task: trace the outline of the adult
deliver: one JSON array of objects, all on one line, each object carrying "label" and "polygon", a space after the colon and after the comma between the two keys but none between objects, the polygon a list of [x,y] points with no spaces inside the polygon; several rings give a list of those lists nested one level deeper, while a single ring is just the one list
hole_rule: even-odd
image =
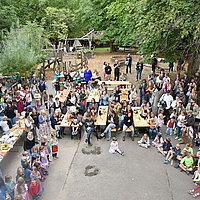
[{"label": "adult", "polygon": [[136,81],[138,81],[138,77],[139,75],[139,80],[141,80],[141,76],[143,68],[143,62],[142,64],[141,60],[140,58],[136,65],[137,74],[136,77]]},{"label": "adult", "polygon": [[164,109],[164,114],[166,117],[164,119],[165,124],[167,124],[167,120],[169,116],[169,111],[171,107],[171,103],[173,102],[173,98],[170,94],[170,92],[168,89],[167,93],[162,95],[160,99],[160,102],[164,104],[162,104]]},{"label": "adult", "polygon": [[33,136],[33,133],[32,132],[28,132],[27,136],[25,137],[24,144],[24,151],[27,151],[29,153],[29,157],[31,155],[32,151],[31,152],[33,146],[34,148],[35,145],[35,140]]},{"label": "adult", "polygon": [[38,86],[40,93],[41,99],[40,97],[41,105],[39,106],[42,106],[43,94],[44,90],[48,90],[46,89],[48,88],[46,84],[43,80],[42,78],[38,84]]},{"label": "adult", "polygon": [[190,103],[189,102],[186,107],[186,111],[187,113],[190,109],[193,113],[194,118],[196,118],[196,117],[199,113],[199,106],[196,104],[194,99],[192,99],[191,98]]},{"label": "adult", "polygon": [[106,81],[111,80],[111,73],[112,69],[110,65],[109,66],[109,62],[105,68],[105,71],[106,75],[105,73],[106,79]]},{"label": "adult", "polygon": [[114,80],[117,81],[115,80],[119,81],[120,65],[121,64],[117,61],[119,60],[115,60],[114,67]]},{"label": "adult", "polygon": [[174,62],[169,62],[169,72],[172,71],[173,73]]},{"label": "adult", "polygon": [[60,126],[61,122],[59,114],[56,110],[53,115],[52,115],[50,119],[51,123],[51,127],[56,130],[57,136],[59,138],[61,138],[61,127]]},{"label": "adult", "polygon": [[45,110],[41,110],[41,112],[39,116],[39,135],[40,139],[44,137],[42,136],[46,136],[49,137],[51,133],[50,127],[48,122],[50,121],[49,118],[49,117]]},{"label": "adult", "polygon": [[155,75],[155,71],[157,64],[157,59],[154,55],[152,62],[152,70]]},{"label": "adult", "polygon": [[57,111],[59,113],[61,113],[61,102],[60,102],[58,97],[56,97],[54,103],[53,104],[54,112]]},{"label": "adult", "polygon": [[25,130],[27,133],[32,131],[33,133],[33,126],[34,120],[32,118],[30,113],[28,112],[26,112],[25,115],[24,123],[25,125]]},{"label": "adult", "polygon": [[109,105],[107,92],[105,91],[103,91],[103,93],[100,98],[100,105],[108,106]]},{"label": "adult", "polygon": [[142,105],[142,99],[144,98],[145,101],[145,94],[147,86],[146,79],[143,79],[142,84],[141,82],[139,86],[140,92],[140,105]]},{"label": "adult", "polygon": [[12,87],[11,89],[11,79],[9,78],[7,78],[5,84],[6,90],[11,91]]},{"label": "adult", "polygon": [[15,98],[16,99],[17,109],[19,114],[21,115],[21,114],[24,110],[24,106],[23,97],[21,96],[19,91],[17,91],[17,94]]},{"label": "adult", "polygon": [[6,200],[7,199],[6,197],[7,191],[8,193],[6,186],[2,177],[0,177],[0,199],[2,200]]},{"label": "adult", "polygon": [[91,70],[88,69],[88,66],[85,66],[84,77],[84,78],[87,84],[88,82],[89,81],[90,81],[92,77],[92,73]]},{"label": "adult", "polygon": [[34,136],[36,139],[37,142],[39,138],[37,133],[36,128],[39,130],[39,114],[35,108],[32,108],[32,111],[31,116],[33,120],[33,130]]},{"label": "adult", "polygon": [[126,67],[126,72],[128,75],[128,67],[131,75],[131,70],[132,58],[130,54],[128,54],[128,56],[126,58],[126,63],[125,61]]},{"label": "adult", "polygon": [[178,59],[177,57],[178,63],[177,68],[177,72],[180,73],[182,66],[183,62],[184,63],[183,59],[179,57]]},{"label": "adult", "polygon": [[34,101],[35,101],[35,98],[34,98],[37,88],[37,82],[38,81],[34,80],[33,81],[31,84],[31,90]]},{"label": "adult", "polygon": [[193,132],[194,130],[193,131],[195,121],[195,117],[194,119],[191,109],[190,112],[189,110],[185,119],[185,127],[183,127],[182,136],[181,144],[184,144],[185,142],[186,135],[188,136],[188,140],[189,140],[190,147],[192,147]]},{"label": "adult", "polygon": [[105,67],[108,65],[106,64],[108,63],[104,62],[103,66],[103,70],[104,82],[105,80],[105,74],[106,76]]},{"label": "adult", "polygon": [[59,71],[56,67],[54,74],[54,80],[57,80],[59,75],[60,75]]},{"label": "adult", "polygon": [[7,116],[9,121],[10,121],[12,126],[16,123],[16,115],[15,110],[17,109],[15,105],[11,104],[13,103],[9,101],[7,104],[7,105],[5,109],[5,116]]},{"label": "adult", "polygon": [[4,109],[2,105],[0,103],[0,121],[1,121],[3,116],[5,116],[4,111]]},{"label": "adult", "polygon": [[127,128],[130,128],[131,130],[131,138],[133,142],[134,140],[134,132],[133,121],[133,117],[131,112],[127,112],[127,113],[124,119],[123,132],[123,141],[125,141],[126,132]]},{"label": "adult", "polygon": [[153,71],[151,71],[151,72],[148,76],[148,81],[150,81],[154,83],[155,83],[156,79],[155,75]]},{"label": "adult", "polygon": [[33,79],[32,77],[31,82],[32,84],[34,80],[35,81],[38,83],[38,79],[36,78],[36,74],[33,74]]},{"label": "adult", "polygon": [[40,77],[39,82],[42,78],[43,81],[46,81],[46,78],[42,72],[40,75]]},{"label": "adult", "polygon": [[111,110],[108,116],[107,122],[107,126],[103,133],[101,135],[103,138],[107,132],[108,134],[108,139],[106,140],[110,141],[111,137],[111,129],[116,128],[117,128],[119,122],[118,115],[112,110]]}]

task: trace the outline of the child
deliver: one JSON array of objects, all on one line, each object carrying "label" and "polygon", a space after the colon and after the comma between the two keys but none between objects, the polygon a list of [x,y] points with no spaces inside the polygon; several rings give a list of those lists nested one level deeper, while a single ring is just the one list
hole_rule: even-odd
[{"label": "child", "polygon": [[30,174],[31,176],[31,170],[29,168],[29,164],[30,163],[26,162],[23,164],[23,168],[26,179],[26,182],[28,186],[30,185],[31,181]]},{"label": "child", "polygon": [[150,142],[153,137],[153,141],[154,140],[157,134],[156,125],[155,119],[154,118],[150,118],[149,122],[150,126],[149,131],[149,138]]},{"label": "child", "polygon": [[32,147],[31,160],[33,156],[38,155],[39,155],[39,147],[37,146],[33,146],[35,147]]},{"label": "child", "polygon": [[199,131],[196,135],[195,142],[196,145],[199,149],[197,150],[200,150],[200,132]]},{"label": "child", "polygon": [[177,120],[178,122],[176,128],[177,126],[177,137],[174,139],[177,140],[181,141],[182,135],[182,130],[181,130],[184,126],[185,115],[185,111],[181,111],[181,114],[179,115]]},{"label": "child", "polygon": [[39,148],[40,156],[41,164],[45,166],[44,167],[46,170],[49,166],[46,152],[45,151],[45,147],[44,146],[40,146]]},{"label": "child", "polygon": [[35,166],[34,165],[31,169],[31,176],[30,174],[31,179],[34,178],[39,182],[40,186],[40,192],[42,192],[41,176],[39,172]]},{"label": "child", "polygon": [[36,101],[36,105],[39,110],[40,107],[40,102],[41,96],[39,90],[37,89],[35,94],[34,97]]},{"label": "child", "polygon": [[110,145],[109,153],[113,154],[118,153],[123,156],[124,156],[124,152],[121,152],[118,146],[117,138],[114,137]]},{"label": "child", "polygon": [[17,170],[16,183],[21,176],[25,181],[26,179],[26,178],[22,167],[18,167]]},{"label": "child", "polygon": [[3,131],[3,134],[9,134],[9,127],[8,120],[7,116],[3,116],[1,122],[0,120],[0,125]]},{"label": "child", "polygon": [[130,103],[133,107],[137,107],[137,91],[135,87],[131,92],[130,97],[129,95],[130,99]]},{"label": "child", "polygon": [[159,134],[157,134],[153,142],[152,141],[152,146],[153,146],[157,148],[162,146],[164,141],[162,136],[159,132]]},{"label": "child", "polygon": [[191,173],[193,169],[192,166],[194,162],[192,157],[191,154],[192,153],[187,152],[185,157],[181,160],[179,167],[181,168],[181,171],[185,171],[188,176],[190,171]]},{"label": "child", "polygon": [[180,155],[181,157],[181,151],[180,144],[176,144],[176,146],[174,147],[170,147],[170,149],[168,153],[164,162],[164,164],[168,164],[171,160],[171,159],[175,159],[180,160],[181,159]]},{"label": "child", "polygon": [[168,121],[167,125],[167,129],[165,135],[169,134],[168,133],[169,130],[170,132],[170,137],[172,137],[172,134],[175,127],[175,117],[174,116]]},{"label": "child", "polygon": [[28,90],[26,96],[26,107],[30,105],[31,105],[32,99],[32,95],[30,90]]},{"label": "child", "polygon": [[23,163],[27,162],[30,163],[30,159],[29,155],[27,151],[25,151],[22,153],[21,164],[22,168],[23,167]]},{"label": "child", "polygon": [[43,96],[46,109],[48,110],[48,95],[45,89],[43,92]]},{"label": "child", "polygon": [[51,94],[50,93],[48,102],[49,106],[49,114],[51,117],[51,109],[53,106],[54,101],[53,100],[53,95]]},{"label": "child", "polygon": [[150,146],[149,139],[148,135],[146,134],[144,134],[142,138],[138,141],[139,146],[146,148],[148,148]]},{"label": "child", "polygon": [[157,130],[158,128],[158,132],[159,134],[164,123],[164,120],[165,116],[163,116],[164,111],[165,110],[161,108],[159,111],[158,116],[158,123]]},{"label": "child", "polygon": [[74,118],[71,124],[71,139],[73,139],[73,136],[79,134],[79,140],[81,137],[81,135],[79,131],[79,124],[77,118]]},{"label": "child", "polygon": [[58,141],[54,134],[51,134],[50,144],[52,147],[52,157],[55,158],[53,159],[58,158],[58,154],[57,156],[58,152]]},{"label": "child", "polygon": [[170,147],[172,147],[171,141],[170,138],[167,137],[164,142],[162,146],[163,147],[158,147],[158,152],[159,152],[164,156],[167,154],[170,149]]},{"label": "child", "polygon": [[29,198],[28,187],[26,183],[25,185],[25,180],[21,177],[20,176],[15,187],[14,191],[14,195],[16,196],[20,195],[18,196],[22,196],[21,200],[29,200]]},{"label": "child", "polygon": [[31,195],[33,200],[35,200],[39,199],[40,195],[40,185],[36,178],[32,178],[31,181],[31,183],[29,189]]},{"label": "child", "polygon": [[6,177],[5,175],[5,185],[7,189],[9,196],[10,194],[11,200],[15,199],[14,198],[14,193],[15,183],[12,179],[12,177],[7,175]]},{"label": "child", "polygon": [[47,155],[48,162],[51,162],[52,160],[50,158],[51,151],[50,142],[49,143],[48,138],[49,137],[45,136],[43,138],[44,145],[43,146],[45,147],[45,151]]}]

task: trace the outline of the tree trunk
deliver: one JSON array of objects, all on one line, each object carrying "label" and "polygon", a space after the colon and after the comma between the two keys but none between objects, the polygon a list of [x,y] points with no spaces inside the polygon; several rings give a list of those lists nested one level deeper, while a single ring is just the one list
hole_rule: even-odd
[{"label": "tree trunk", "polygon": [[110,40],[110,53],[114,52],[113,51],[113,40]]},{"label": "tree trunk", "polygon": [[189,58],[188,62],[187,71],[187,72],[190,77],[194,75],[195,72],[199,69],[200,63],[200,54],[196,54],[198,53],[194,54],[193,55],[193,56]]}]

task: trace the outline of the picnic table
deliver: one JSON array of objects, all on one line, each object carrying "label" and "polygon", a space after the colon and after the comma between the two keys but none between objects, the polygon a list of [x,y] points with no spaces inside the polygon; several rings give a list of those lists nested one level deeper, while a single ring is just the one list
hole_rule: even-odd
[{"label": "picnic table", "polygon": [[66,99],[70,92],[70,90],[68,89],[64,89],[64,90],[60,92],[60,93],[56,95],[54,99],[57,97],[59,98],[60,102],[64,103]]},{"label": "picnic table", "polygon": [[19,140],[22,135],[25,128],[24,119],[22,118],[9,130],[9,134],[7,135],[2,136],[2,138],[0,138],[0,144],[1,142],[0,149],[0,163],[3,159],[14,146],[18,140]]},{"label": "picnic table", "polygon": [[98,125],[106,125],[107,119],[108,110],[108,106],[99,106],[98,113],[98,117],[97,115],[96,122],[93,124]]},{"label": "picnic table", "polygon": [[91,101],[94,97],[95,101],[95,102],[99,102],[100,97],[98,89],[95,89],[91,91],[87,99],[87,102],[91,102]]},{"label": "picnic table", "polygon": [[139,115],[141,114],[140,107],[132,107],[133,112],[133,116],[134,126],[139,128],[139,127],[141,128],[150,127],[150,126],[147,121],[148,120],[146,120]]},{"label": "picnic table", "polygon": [[123,100],[129,101],[128,90],[129,89],[121,89],[122,94],[121,92],[120,97],[120,102],[125,101]]},{"label": "picnic table", "polygon": [[68,111],[67,112],[64,116],[63,120],[61,122],[60,126],[63,127],[70,127],[71,123],[72,120],[71,120],[70,116],[71,112],[76,112],[76,107],[74,106],[70,106],[69,108],[68,106]]}]

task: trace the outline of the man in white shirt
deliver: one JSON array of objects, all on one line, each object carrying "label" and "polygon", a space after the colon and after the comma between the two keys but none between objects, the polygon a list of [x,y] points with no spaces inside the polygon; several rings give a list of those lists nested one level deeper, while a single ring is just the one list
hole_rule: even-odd
[{"label": "man in white shirt", "polygon": [[[169,116],[169,111],[171,107],[171,105],[174,99],[173,98],[170,94],[170,92],[168,89],[166,94],[164,94],[162,95],[161,99],[165,100],[163,101],[166,102],[166,107],[164,109],[164,114],[166,117],[164,118],[165,126],[167,124],[167,120]],[[164,99],[163,96],[163,95],[164,95]]]}]

